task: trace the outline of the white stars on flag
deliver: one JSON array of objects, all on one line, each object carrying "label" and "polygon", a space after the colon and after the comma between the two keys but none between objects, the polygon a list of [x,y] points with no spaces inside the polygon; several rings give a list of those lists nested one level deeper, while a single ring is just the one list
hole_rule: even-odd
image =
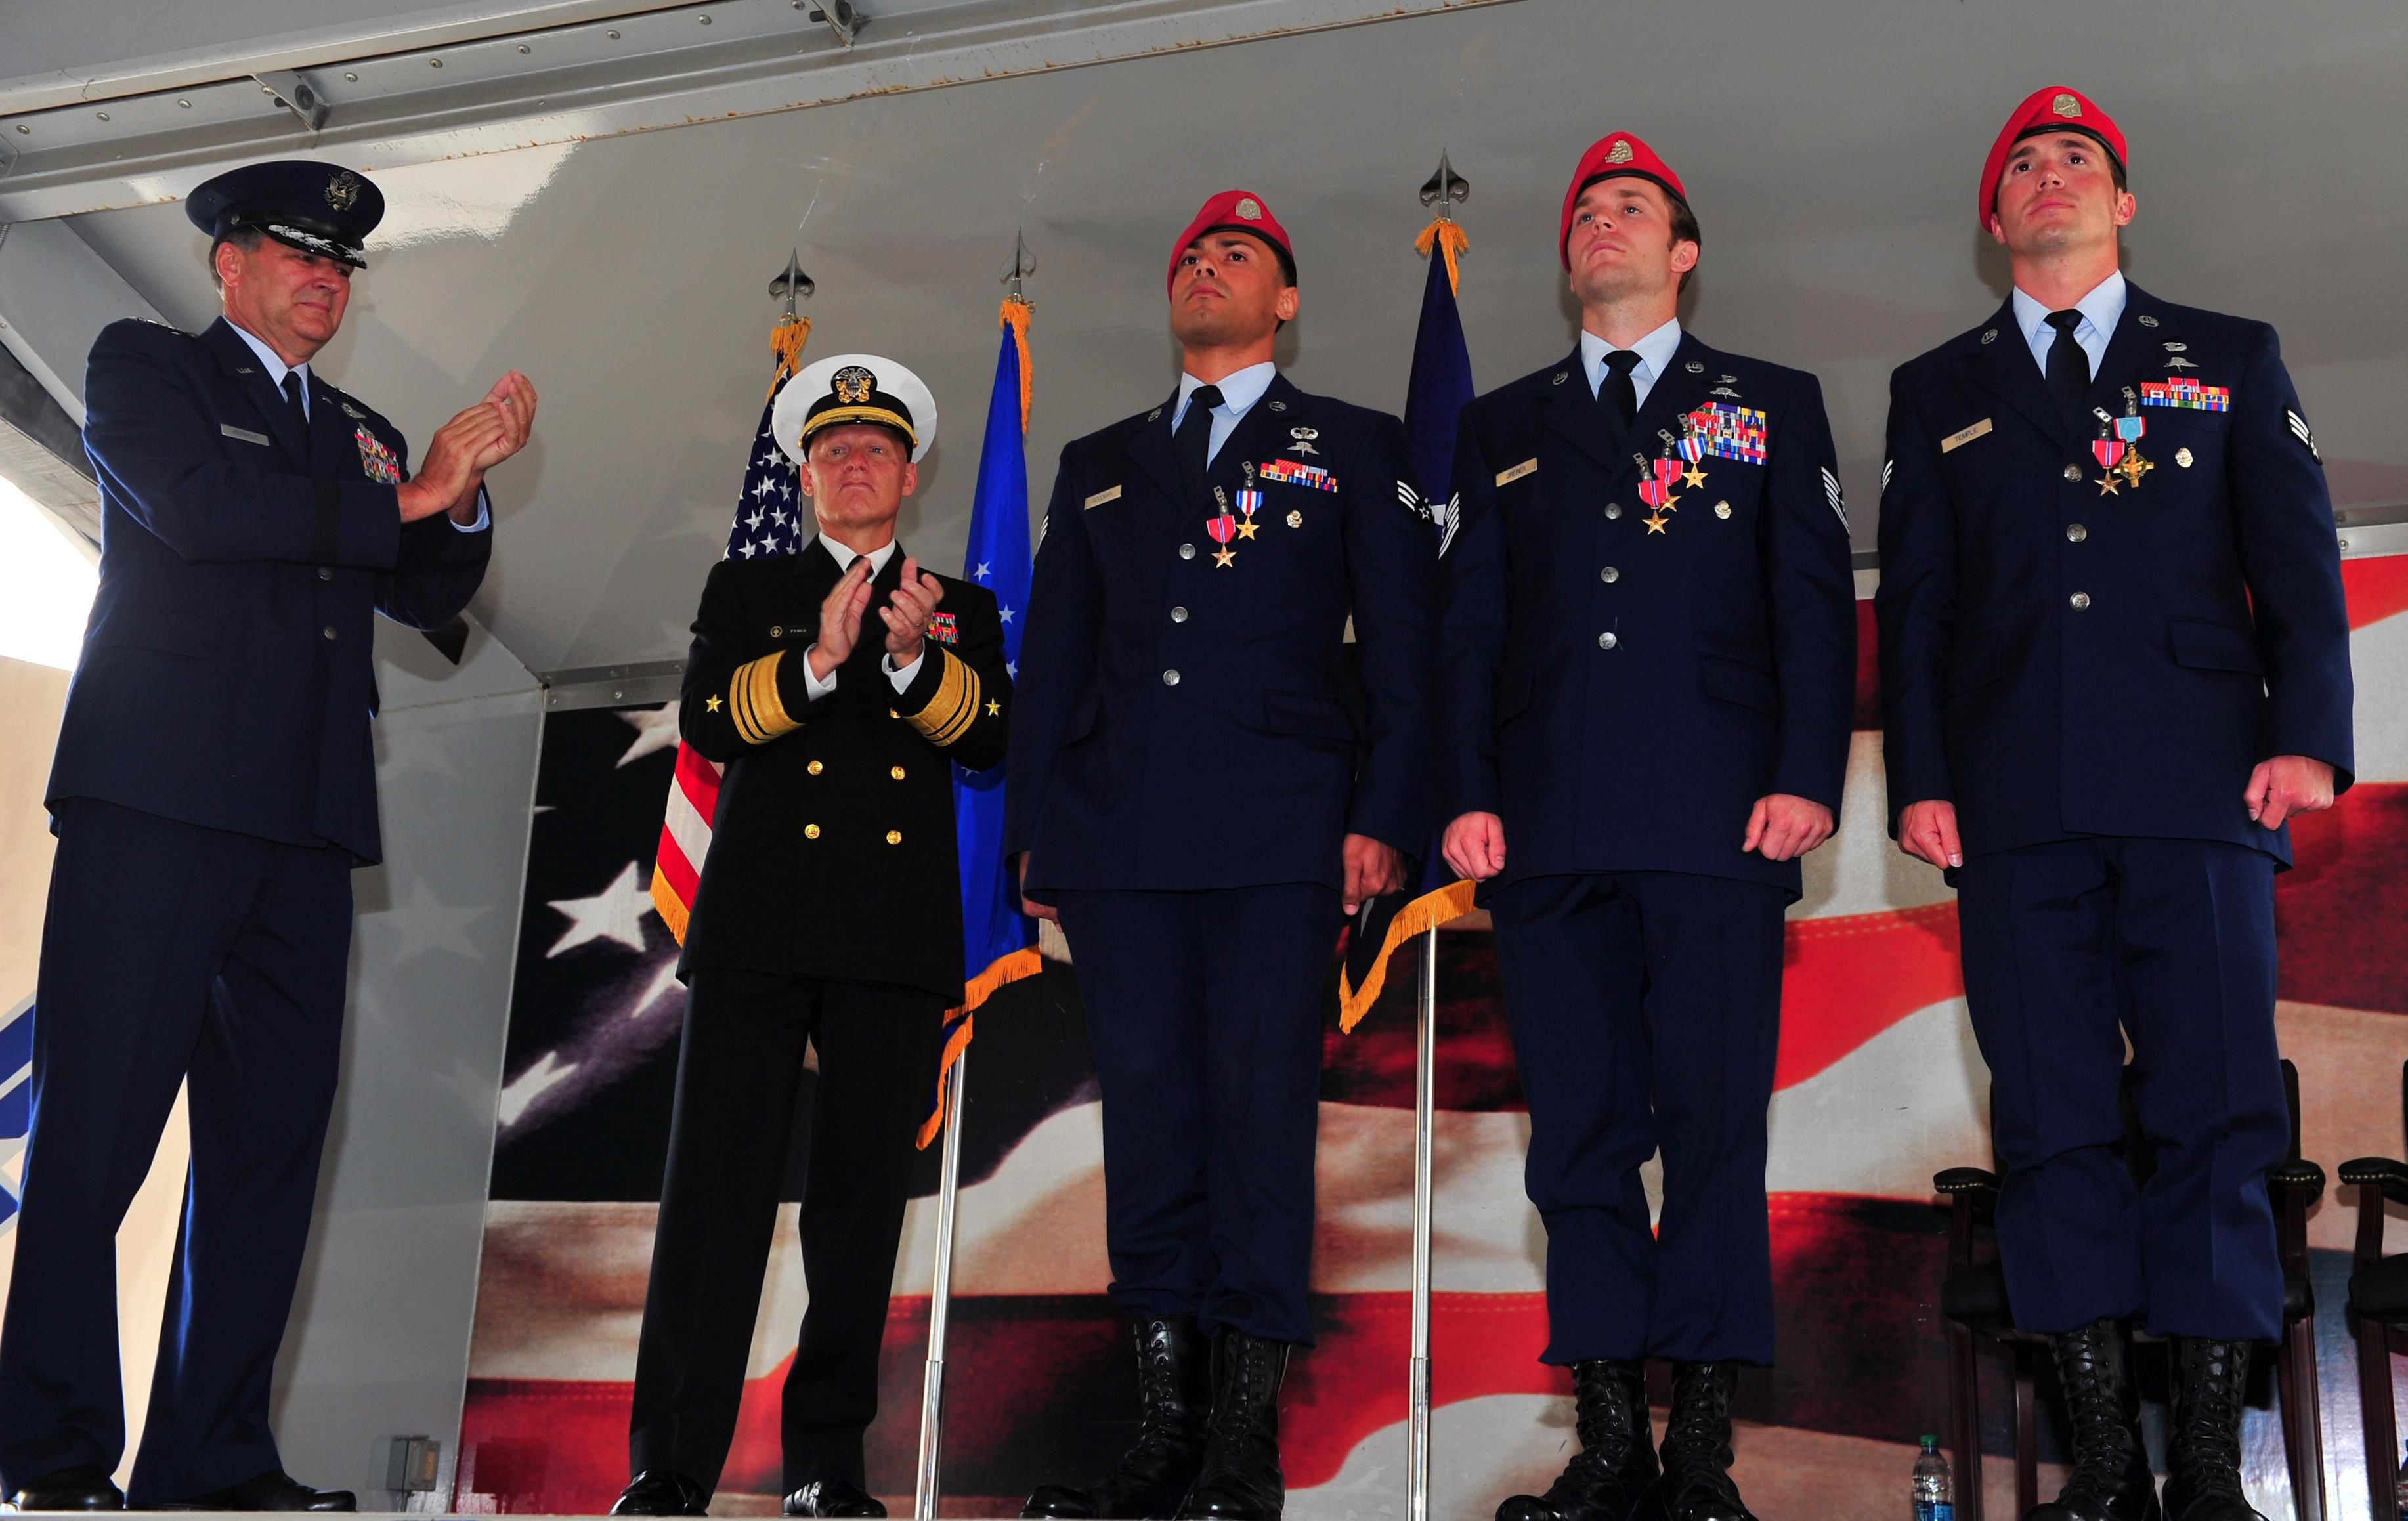
[{"label": "white stars on flag", "polygon": [[547,960],[592,941],[609,940],[641,954],[646,948],[642,920],[655,910],[636,862],[629,861],[609,885],[593,897],[549,901],[547,906],[566,917],[571,923],[546,954]]}]

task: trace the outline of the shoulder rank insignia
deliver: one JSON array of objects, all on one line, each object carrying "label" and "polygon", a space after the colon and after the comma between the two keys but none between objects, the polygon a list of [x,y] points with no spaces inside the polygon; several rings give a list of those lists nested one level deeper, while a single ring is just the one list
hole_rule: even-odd
[{"label": "shoulder rank insignia", "polygon": [[1820,473],[1828,504],[1844,530],[1849,524],[1841,483],[1833,470],[1828,466],[1821,466]]},{"label": "shoulder rank insignia", "polygon": [[1762,409],[1750,409],[1725,402],[1710,402],[1689,412],[1684,420],[1690,429],[1702,440],[1704,454],[1760,466],[1766,463],[1769,429],[1767,415]]},{"label": "shoulder rank insignia", "polygon": [[2230,391],[2229,387],[2209,385],[2189,377],[2174,376],[2162,382],[2143,381],[2138,386],[2140,405],[2214,411],[2230,411]]},{"label": "shoulder rank insignia", "polygon": [[396,455],[365,425],[355,428],[354,440],[359,452],[364,471],[367,479],[380,484],[396,485],[402,482],[401,468]]},{"label": "shoulder rank insignia", "polygon": [[949,646],[957,645],[957,630],[956,614],[947,611],[935,611],[930,614],[924,632],[926,636]]},{"label": "shoulder rank insignia", "polygon": [[2321,463],[2321,453],[2304,419],[2297,409],[2286,409],[2286,423],[2292,433],[2310,452],[2313,457]]}]

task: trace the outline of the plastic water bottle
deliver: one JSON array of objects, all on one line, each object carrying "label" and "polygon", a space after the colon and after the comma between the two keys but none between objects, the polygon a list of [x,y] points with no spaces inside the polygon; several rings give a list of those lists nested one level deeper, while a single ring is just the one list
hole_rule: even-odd
[{"label": "plastic water bottle", "polygon": [[1940,1451],[1936,1435],[1923,1435],[1920,1440],[1920,1451],[1913,1470],[1912,1486],[1914,1521],[1954,1521],[1953,1485],[1951,1471],[1946,1458]]}]

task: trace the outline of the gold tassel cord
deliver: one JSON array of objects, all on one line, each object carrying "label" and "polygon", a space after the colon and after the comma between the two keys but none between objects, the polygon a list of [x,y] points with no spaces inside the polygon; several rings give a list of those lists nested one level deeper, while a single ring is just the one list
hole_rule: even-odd
[{"label": "gold tassel cord", "polygon": [[773,328],[770,340],[777,366],[768,389],[768,398],[774,398],[780,386],[799,368],[799,358],[812,328],[810,319],[789,313],[781,315]]},{"label": "gold tassel cord", "polygon": [[1342,968],[1340,973],[1340,1033],[1352,1033],[1383,991],[1387,964],[1395,952],[1424,932],[1460,918],[1473,911],[1475,884],[1468,880],[1459,880],[1411,901],[1398,911],[1389,926],[1378,954],[1360,989],[1350,988]]},{"label": "gold tassel cord", "polygon": [[1033,308],[1024,297],[1009,296],[1001,303],[999,324],[1014,331],[1019,367],[1021,430],[1025,435],[1027,429],[1033,399],[1033,357],[1029,343],[1029,336]]},{"label": "gold tassel cord", "polygon": [[1459,256],[1469,250],[1469,237],[1461,225],[1449,217],[1440,216],[1426,225],[1415,238],[1414,248],[1426,259],[1432,253],[1434,246],[1443,253],[1452,293],[1459,294]]},{"label": "gold tassel cord", "polygon": [[924,1150],[939,1137],[953,1097],[953,1077],[954,1060],[972,1040],[975,1011],[1002,986],[1040,974],[1043,961],[1038,948],[1032,945],[1001,957],[965,986],[965,1004],[942,1016],[949,1021],[958,1012],[964,1015],[959,1027],[948,1038],[940,1056],[939,1089],[935,1111],[924,1121],[915,1140],[916,1149]]}]

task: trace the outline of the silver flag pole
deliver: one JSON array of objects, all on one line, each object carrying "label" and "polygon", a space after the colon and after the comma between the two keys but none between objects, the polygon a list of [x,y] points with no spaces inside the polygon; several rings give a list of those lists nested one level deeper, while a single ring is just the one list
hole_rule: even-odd
[{"label": "silver flag pole", "polygon": [[1433,926],[1423,937],[1415,1026],[1417,1052],[1412,1306],[1409,1376],[1409,1514],[1412,1521],[1428,1521],[1431,1424],[1430,1327],[1432,1265],[1435,1081],[1435,1038],[1439,930]]},{"label": "silver flag pole", "polygon": [[959,1176],[960,1135],[966,1098],[967,1048],[954,1058],[951,1079],[950,1098],[943,1128],[939,1211],[913,1515],[919,1521],[935,1521],[939,1494],[943,1385]]}]

